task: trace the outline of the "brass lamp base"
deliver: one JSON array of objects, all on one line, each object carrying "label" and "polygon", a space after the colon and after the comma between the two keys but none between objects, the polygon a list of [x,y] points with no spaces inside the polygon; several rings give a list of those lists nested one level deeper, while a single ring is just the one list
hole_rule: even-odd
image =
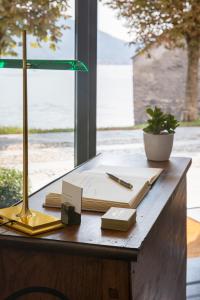
[{"label": "brass lamp base", "polygon": [[7,226],[14,229],[27,234],[31,235],[35,235],[50,231],[64,227],[64,226],[61,222],[61,220],[55,217],[41,213],[41,212],[33,210],[31,210],[32,215],[25,218],[21,218],[18,216],[21,211],[22,207],[23,206],[20,205],[11,207],[8,208],[0,209],[0,222],[3,223],[6,221],[14,221],[7,224],[5,225]]}]

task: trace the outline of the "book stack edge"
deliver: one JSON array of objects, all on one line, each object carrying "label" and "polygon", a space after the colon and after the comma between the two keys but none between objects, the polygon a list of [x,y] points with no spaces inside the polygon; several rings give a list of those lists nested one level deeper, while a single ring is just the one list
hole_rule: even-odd
[{"label": "book stack edge", "polygon": [[101,228],[103,229],[107,229],[123,231],[127,231],[136,221],[136,211],[135,209],[111,207],[101,218]]},{"label": "book stack edge", "polygon": [[55,208],[60,208],[61,206],[62,198],[62,194],[56,193],[50,193],[46,195],[45,204],[44,202],[43,207],[48,207],[46,208],[50,207]]}]

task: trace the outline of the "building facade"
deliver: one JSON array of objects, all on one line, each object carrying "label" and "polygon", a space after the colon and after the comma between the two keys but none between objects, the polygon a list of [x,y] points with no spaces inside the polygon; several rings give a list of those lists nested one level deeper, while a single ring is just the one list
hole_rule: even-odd
[{"label": "building facade", "polygon": [[[166,112],[173,113],[180,120],[182,119],[184,111],[184,105],[186,81],[187,63],[187,54],[185,49],[176,49],[170,50],[161,45],[160,47],[153,46],[149,51],[149,55],[146,53],[139,53],[133,57],[133,81],[134,103],[134,114],[135,124],[139,124],[145,122],[147,118],[145,111],[146,107],[151,106],[159,106]],[[200,103],[200,80],[199,83],[199,96],[198,103]]]}]

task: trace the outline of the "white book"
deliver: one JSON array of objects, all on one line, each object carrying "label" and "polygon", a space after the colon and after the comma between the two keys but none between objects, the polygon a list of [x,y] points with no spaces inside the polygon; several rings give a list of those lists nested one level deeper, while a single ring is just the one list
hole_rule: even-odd
[{"label": "white book", "polygon": [[[102,165],[97,168],[89,170],[76,174],[70,174],[66,181],[83,188],[82,207],[83,210],[88,210],[104,212],[108,210],[111,207],[136,208],[143,199],[148,192],[151,186],[161,173],[164,169],[152,168],[136,168],[117,166],[110,166]],[[112,174],[129,183],[133,185],[132,189],[127,188],[114,181],[108,177],[107,172]]]}]

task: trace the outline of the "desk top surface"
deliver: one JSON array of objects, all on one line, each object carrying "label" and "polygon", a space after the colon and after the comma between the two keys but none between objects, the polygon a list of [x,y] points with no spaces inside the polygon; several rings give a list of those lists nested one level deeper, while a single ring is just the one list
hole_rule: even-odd
[{"label": "desk top surface", "polygon": [[[4,227],[0,229],[0,243],[16,244],[30,247],[42,247],[50,249],[62,249],[67,252],[74,253],[80,253],[88,255],[98,255],[107,257],[133,259],[137,254],[142,244],[167,203],[181,180],[185,175],[191,163],[191,159],[187,158],[172,158],[167,162],[149,162],[142,156],[135,156],[125,155],[121,156],[105,155],[99,155],[73,171],[76,172],[92,168],[100,164],[120,165],[138,167],[157,167],[165,169],[137,209],[137,221],[135,225],[126,232],[122,232],[109,230],[101,230],[101,213],[87,212],[82,212],[81,226],[68,226],[62,229],[51,232],[35,237],[30,237]],[[48,214],[60,217],[60,209],[49,209],[41,207],[47,193],[61,190],[62,179],[67,179],[67,174],[34,194],[30,198],[30,207]]]}]

